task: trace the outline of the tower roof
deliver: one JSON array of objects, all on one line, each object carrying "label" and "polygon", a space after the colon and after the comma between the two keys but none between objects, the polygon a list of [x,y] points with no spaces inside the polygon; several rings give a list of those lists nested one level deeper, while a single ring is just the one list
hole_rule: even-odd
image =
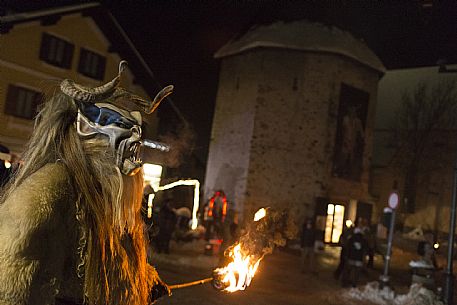
[{"label": "tower roof", "polygon": [[230,41],[216,52],[214,58],[221,58],[237,54],[257,48],[276,48],[316,52],[324,52],[338,54],[348,57],[355,60],[380,72],[385,73],[385,68],[382,62],[370,48],[362,41],[355,38],[349,33],[335,27],[311,22],[304,20],[285,23],[281,21],[272,24],[252,27],[247,33],[236,39]]}]

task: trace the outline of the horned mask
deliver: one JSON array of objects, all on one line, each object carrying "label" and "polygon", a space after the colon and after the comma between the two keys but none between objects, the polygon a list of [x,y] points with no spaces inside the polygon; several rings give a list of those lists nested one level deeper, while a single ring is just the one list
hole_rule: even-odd
[{"label": "horned mask", "polygon": [[157,108],[163,99],[173,92],[173,85],[167,86],[160,91],[152,101],[144,99],[125,90],[119,87],[120,80],[121,76],[127,65],[127,61],[121,61],[119,65],[119,71],[117,76],[109,82],[101,86],[93,88],[85,87],[78,84],[71,80],[66,79],[61,83],[60,88],[62,92],[74,100],[78,108],[78,113],[76,121],[76,128],[80,137],[85,138],[91,138],[101,134],[109,137],[109,144],[116,154],[116,165],[124,175],[135,175],[142,166],[142,161],[139,156],[142,143],[142,116],[140,111],[134,110],[125,105],[132,103],[145,113],[150,114]]}]

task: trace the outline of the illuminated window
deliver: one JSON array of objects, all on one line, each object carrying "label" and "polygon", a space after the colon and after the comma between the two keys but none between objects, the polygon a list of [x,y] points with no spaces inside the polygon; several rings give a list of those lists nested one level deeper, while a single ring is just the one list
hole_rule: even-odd
[{"label": "illuminated window", "polygon": [[338,243],[340,236],[342,233],[344,222],[344,212],[345,208],[343,205],[333,204],[328,204],[327,209],[327,216],[325,229],[324,240],[327,243]]}]

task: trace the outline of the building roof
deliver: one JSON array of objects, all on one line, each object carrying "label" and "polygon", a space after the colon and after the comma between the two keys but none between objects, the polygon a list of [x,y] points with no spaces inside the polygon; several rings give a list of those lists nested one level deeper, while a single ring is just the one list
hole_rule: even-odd
[{"label": "building roof", "polygon": [[362,41],[356,39],[349,33],[332,26],[328,26],[318,23],[314,23],[304,20],[285,23],[281,21],[268,25],[257,26],[252,28],[245,34],[239,38],[231,41],[218,50],[214,56],[217,58],[221,58],[237,54],[260,47],[275,48],[316,52],[325,52],[343,55],[355,60],[380,72],[385,73],[385,68],[382,62],[368,46]]},{"label": "building roof", "polygon": [[57,23],[61,16],[78,13],[80,13],[84,16],[90,16],[104,34],[111,44],[108,51],[118,53],[121,58],[127,60],[129,64],[129,68],[133,73],[134,77],[134,81],[143,87],[149,96],[153,97],[161,89],[154,76],[152,71],[127,35],[124,30],[111,13],[97,2],[90,2],[82,4],[72,5],[54,8],[50,8],[29,12],[5,15],[0,17],[0,34],[6,34],[17,24],[35,21],[40,21],[43,26],[50,25]]}]

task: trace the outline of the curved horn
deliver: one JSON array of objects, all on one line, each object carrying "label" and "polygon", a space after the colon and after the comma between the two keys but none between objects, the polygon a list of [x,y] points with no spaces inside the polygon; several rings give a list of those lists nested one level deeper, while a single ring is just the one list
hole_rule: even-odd
[{"label": "curved horn", "polygon": [[156,109],[164,98],[171,94],[174,88],[174,86],[173,85],[169,85],[160,90],[152,101],[143,98],[135,95],[131,95],[130,98],[138,105],[142,106],[143,110],[146,114],[150,114],[156,110]]},{"label": "curved horn", "polygon": [[173,92],[174,87],[173,85],[169,85],[165,87],[160,91],[159,91],[152,102],[150,102],[150,104],[145,107],[145,111],[148,115],[149,114],[155,111],[156,109],[160,104],[163,99],[164,99]]},{"label": "curved horn", "polygon": [[128,63],[124,60],[119,63],[119,68],[118,75],[114,79],[107,83],[101,86],[93,88],[82,86],[76,83],[72,80],[66,79],[61,82],[60,87],[61,91],[65,94],[80,102],[94,102],[100,97],[112,92],[116,88],[120,81],[121,74],[125,69]]}]

